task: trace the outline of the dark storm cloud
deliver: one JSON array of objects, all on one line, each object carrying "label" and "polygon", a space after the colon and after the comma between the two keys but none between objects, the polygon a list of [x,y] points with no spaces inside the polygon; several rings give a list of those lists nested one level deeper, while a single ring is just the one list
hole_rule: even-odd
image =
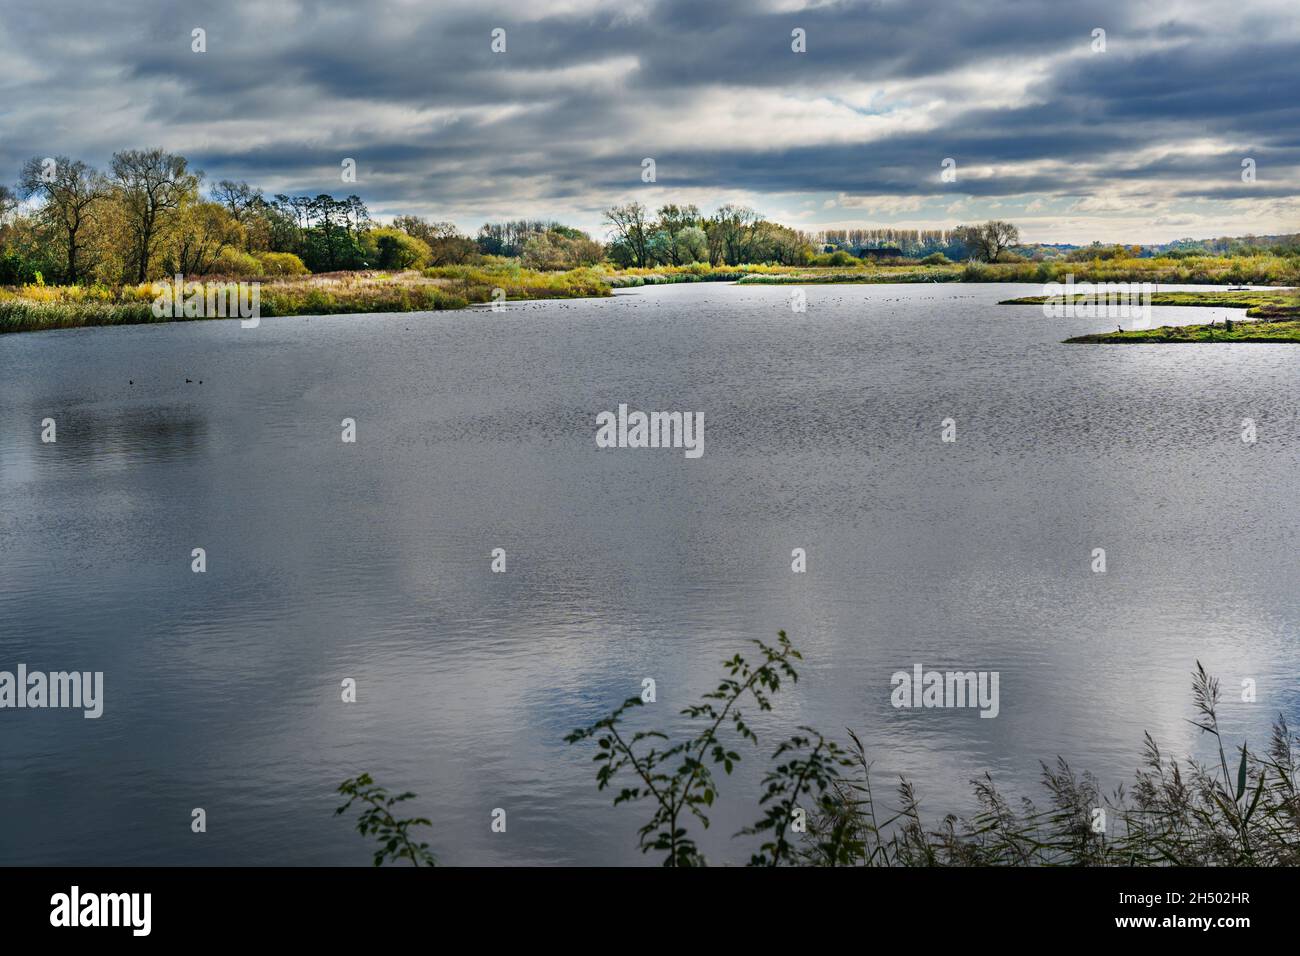
[{"label": "dark storm cloud", "polygon": [[[837,193],[933,197],[1090,196],[1111,188],[1142,187],[1171,201],[1287,198],[1300,180],[1300,42],[1293,23],[1267,4],[1209,5],[924,0],[831,3],[793,11],[748,0],[585,3],[540,4],[522,18],[516,4],[368,2],[234,3],[57,0],[5,10],[0,43],[0,164],[15,172],[24,158],[60,152],[104,165],[114,149],[157,144],[184,152],[212,178],[244,178],[279,190],[336,191],[339,159],[354,156],[363,172],[355,190],[382,209],[556,204],[595,209],[637,187],[642,156],[655,156],[662,186],[775,194]],[[781,96],[808,105],[807,119],[770,115]],[[1238,179],[1242,148],[1259,163],[1258,189]],[[957,183],[939,182],[939,161],[951,155],[962,170]],[[492,54],[488,32],[498,25],[508,30],[508,53]],[[1004,103],[998,80],[1033,68]],[[790,52],[790,30],[807,30],[808,54]],[[208,53],[191,53],[190,30],[206,29]],[[1090,52],[1094,27],[1107,30],[1107,52]]]}]

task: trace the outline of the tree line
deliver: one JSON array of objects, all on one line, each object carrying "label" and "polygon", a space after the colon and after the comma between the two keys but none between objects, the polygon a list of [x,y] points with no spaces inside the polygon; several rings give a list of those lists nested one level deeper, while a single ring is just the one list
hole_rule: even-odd
[{"label": "tree line", "polygon": [[37,276],[66,284],[143,282],[170,274],[270,274],[357,268],[374,252],[364,239],[373,225],[361,198],[266,196],[247,184],[221,180],[205,196],[201,189],[205,175],[182,156],[155,148],[117,151],[103,172],[83,161],[64,156],[29,159],[22,167],[16,189],[0,187],[0,283],[30,281]]},{"label": "tree line", "polygon": [[536,269],[559,269],[599,263],[605,248],[583,232],[554,222],[515,222],[484,225],[476,240],[461,234],[454,224],[412,215],[398,216],[387,226],[375,222],[360,196],[267,194],[244,181],[220,180],[204,191],[205,175],[182,156],[156,148],[116,152],[106,171],[66,156],[32,158],[23,164],[15,187],[0,186],[0,284],[47,281],[65,284],[143,282],[174,274],[275,275],[365,269],[401,269],[469,263],[488,255],[517,257]]},{"label": "tree line", "polygon": [[712,266],[767,262],[785,265],[808,265],[821,251],[815,238],[804,232],[768,220],[749,207],[728,202],[706,217],[695,205],[665,204],[652,214],[642,203],[633,202],[607,209],[604,220],[612,234],[606,250],[607,259],[621,267],[681,266],[699,262]]},{"label": "tree line", "polygon": [[556,221],[521,219],[484,224],[472,239],[451,223],[402,214],[389,225],[375,223],[360,196],[266,194],[244,181],[220,180],[204,192],[204,175],[183,156],[156,148],[115,152],[106,171],[66,156],[33,158],[24,163],[15,188],[0,185],[0,285],[42,280],[66,284],[143,282],[173,274],[286,275],[364,269],[407,269],[475,263],[486,257],[508,257],[539,270],[569,269],[607,262],[619,267],[687,266],[698,262],[720,267],[762,262],[783,265],[850,265],[870,250],[914,257],[932,251],[953,258],[1000,259],[1020,240],[1015,225],[1002,222],[944,230],[865,229],[828,231],[813,235],[769,220],[749,207],[728,202],[706,216],[695,204],[665,204],[653,212],[638,201],[612,207],[605,212],[608,244]]}]

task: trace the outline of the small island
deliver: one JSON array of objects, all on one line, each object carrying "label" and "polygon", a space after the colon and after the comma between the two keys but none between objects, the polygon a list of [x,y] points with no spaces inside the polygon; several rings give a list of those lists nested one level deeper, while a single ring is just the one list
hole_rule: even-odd
[{"label": "small island", "polygon": [[[1274,290],[1223,290],[1156,292],[1151,294],[1150,305],[1155,306],[1230,308],[1245,308],[1244,319],[1185,326],[1163,326],[1088,334],[1064,339],[1065,344],[1162,344],[1185,343],[1300,343],[1300,291],[1293,289]],[[1039,305],[1061,303],[1062,297],[1030,296],[1001,301],[1001,305]],[[1087,307],[1090,303],[1089,296],[1073,295],[1070,302],[1077,307]]]}]

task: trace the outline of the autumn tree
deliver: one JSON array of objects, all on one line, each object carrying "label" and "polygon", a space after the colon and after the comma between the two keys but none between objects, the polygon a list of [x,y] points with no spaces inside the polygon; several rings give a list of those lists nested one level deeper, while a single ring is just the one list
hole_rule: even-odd
[{"label": "autumn tree", "polygon": [[430,250],[428,265],[435,266],[461,264],[472,260],[478,254],[478,244],[460,233],[454,223],[445,221],[430,222],[419,216],[406,215],[395,217],[393,227],[425,243]]},{"label": "autumn tree", "polygon": [[1009,222],[992,220],[981,225],[959,226],[953,231],[954,238],[965,245],[971,257],[992,263],[997,261],[1001,253],[1020,242],[1018,227]]},{"label": "autumn tree", "polygon": [[163,258],[168,272],[187,275],[211,272],[224,248],[237,246],[241,236],[240,224],[225,205],[212,201],[200,201],[195,198],[186,198],[176,213]]},{"label": "autumn tree", "polygon": [[115,190],[126,212],[127,224],[131,238],[131,266],[138,282],[146,282],[159,237],[168,216],[196,193],[202,174],[190,171],[187,159],[158,148],[143,150],[126,150],[114,154],[111,163]]},{"label": "autumn tree", "polygon": [[70,284],[77,283],[81,275],[80,255],[84,245],[84,238],[94,207],[104,198],[106,189],[102,176],[84,162],[72,160],[65,156],[42,158],[31,158],[22,167],[19,186],[25,198],[39,197],[44,201],[37,214],[40,221],[58,234],[64,251],[65,270],[64,281]]}]

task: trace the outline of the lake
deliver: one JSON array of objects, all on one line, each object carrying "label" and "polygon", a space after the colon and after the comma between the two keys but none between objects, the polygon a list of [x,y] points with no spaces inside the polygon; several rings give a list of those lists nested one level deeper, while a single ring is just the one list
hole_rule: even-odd
[{"label": "lake", "polygon": [[[595,790],[590,749],[562,739],[655,680],[657,701],[634,714],[632,727],[681,730],[680,710],[716,684],[721,660],[784,628],[805,656],[799,681],[752,721],[763,746],[746,745],[701,844],[713,862],[744,862],[751,844],[729,836],[752,819],[767,750],[799,723],[860,736],[874,762],[875,792],[891,806],[899,774],[912,778],[929,817],[973,807],[969,780],[988,771],[1009,796],[1041,796],[1038,761],[1061,756],[1109,785],[1130,779],[1148,730],[1171,756],[1208,752],[1191,723],[1190,673],[1198,660],[1223,680],[1226,742],[1262,745],[1277,712],[1300,726],[1299,351],[1288,345],[1062,346],[1065,336],[1114,328],[1113,319],[1044,319],[1040,308],[995,304],[1042,288],[1007,284],[807,286],[807,313],[791,312],[789,287],[704,284],[626,289],[610,299],[515,303],[500,311],[266,319],[254,330],[229,320],[0,336],[0,669],[103,671],[103,716],[53,709],[0,710],[0,864],[370,864],[369,844],[333,813],[341,780],[362,771],[418,797],[405,806],[435,823],[428,839],[444,864],[636,864],[640,813]],[[619,407],[703,414],[703,455],[692,460],[679,449],[597,448],[594,416]],[[999,712],[892,707],[891,674],[915,667],[999,673]],[[1241,317],[1233,310],[1156,308],[1156,325]],[[792,549],[806,549],[807,573],[791,573]],[[208,832],[191,833],[191,809],[202,807]],[[493,809],[507,810],[507,832],[491,832]],[[44,418],[56,420],[57,443],[40,441]],[[341,442],[342,419],[356,420],[356,443]],[[193,548],[205,549],[206,572],[191,571]],[[1240,440],[1244,418],[1256,422],[1257,442]],[[1106,573],[1092,571],[1094,548],[1106,550]],[[356,703],[340,699],[344,679],[356,681]],[[505,549],[505,573],[491,571],[494,548]],[[948,417],[958,440],[940,441]]]}]

